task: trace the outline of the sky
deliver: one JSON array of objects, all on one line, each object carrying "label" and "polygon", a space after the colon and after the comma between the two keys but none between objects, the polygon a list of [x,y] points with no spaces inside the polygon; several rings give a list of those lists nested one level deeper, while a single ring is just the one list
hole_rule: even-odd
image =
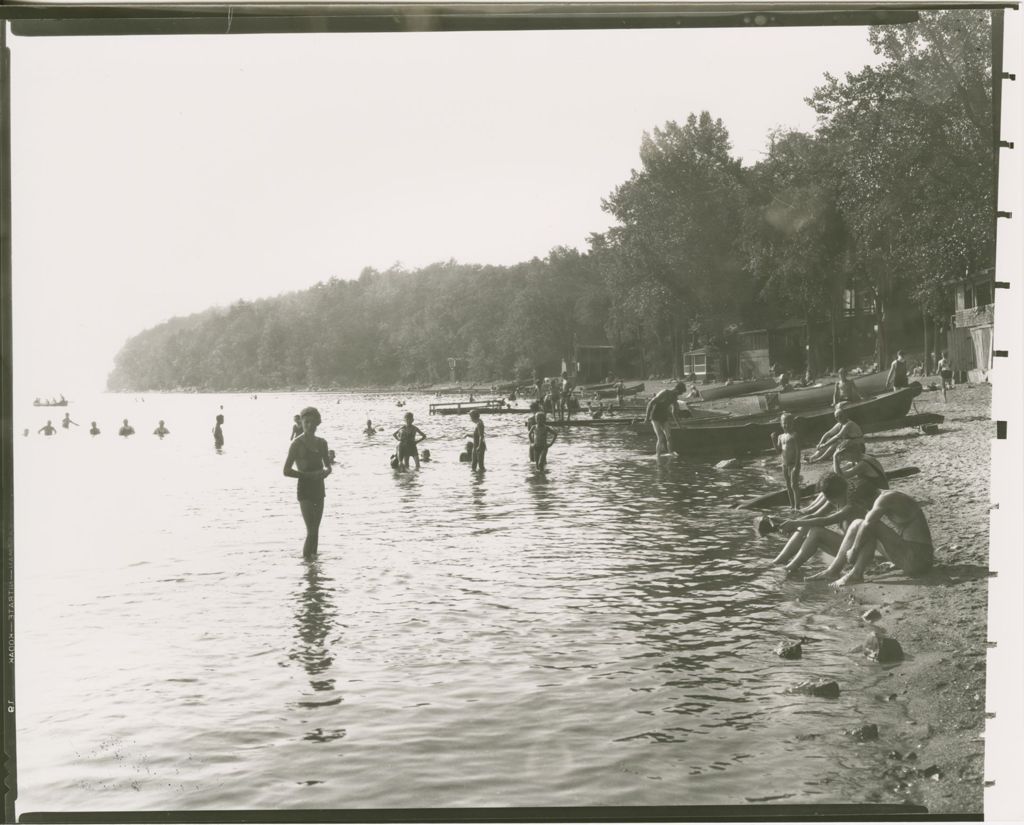
[{"label": "sky", "polygon": [[332,35],[248,35],[216,37],[11,38],[15,392],[32,397],[101,390],[122,343],[145,328],[213,306],[300,290],[332,277],[355,278],[365,266],[416,268],[441,259],[504,265],[545,255],[557,244],[584,248],[588,235],[610,225],[600,203],[637,165],[642,132],[707,108],[729,128],[735,154],[748,165],[757,162],[773,128],[813,129],[814,113],[804,101],[827,72],[840,75],[876,61],[863,27],[765,29]]}]

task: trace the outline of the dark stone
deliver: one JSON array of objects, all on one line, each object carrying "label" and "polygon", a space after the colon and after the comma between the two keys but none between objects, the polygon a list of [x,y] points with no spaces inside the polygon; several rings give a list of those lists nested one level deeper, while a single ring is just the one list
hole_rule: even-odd
[{"label": "dark stone", "polygon": [[871,622],[875,621],[881,618],[881,613],[877,609],[873,608],[862,614],[862,618],[864,621]]},{"label": "dark stone", "polygon": [[918,758],[917,752],[910,751],[904,758],[905,761],[916,762]]},{"label": "dark stone", "polygon": [[833,680],[823,679],[816,679],[803,682],[797,685],[793,690],[796,692],[823,698],[838,698],[840,691],[838,683]]},{"label": "dark stone", "polygon": [[879,735],[877,725],[875,724],[866,724],[854,730],[846,731],[847,734],[860,741],[876,741]]},{"label": "dark stone", "polygon": [[933,765],[920,771],[920,775],[926,778],[931,778],[937,781],[937,780],[941,779],[942,775],[939,769],[936,765]]},{"label": "dark stone", "polygon": [[902,760],[902,755],[897,751],[893,750],[893,751],[888,752],[887,757],[893,760],[898,761]]},{"label": "dark stone", "polygon": [[929,435],[933,435],[938,434],[939,428],[937,424],[931,423],[921,425],[921,430],[924,434]]},{"label": "dark stone", "polygon": [[903,661],[904,654],[899,642],[876,631],[870,635],[864,645],[864,652],[870,658],[882,664]]},{"label": "dark stone", "polygon": [[775,652],[780,658],[792,660],[802,658],[802,641],[790,642],[783,641],[775,648]]}]

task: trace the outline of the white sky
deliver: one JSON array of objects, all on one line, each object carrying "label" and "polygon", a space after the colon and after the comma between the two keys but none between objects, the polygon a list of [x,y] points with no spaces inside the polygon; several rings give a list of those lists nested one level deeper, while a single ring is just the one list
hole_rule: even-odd
[{"label": "white sky", "polygon": [[737,155],[755,163],[771,129],[781,126],[810,129],[815,117],[804,101],[828,70],[839,75],[875,61],[863,27],[750,30],[725,30],[110,38],[12,38],[15,390],[30,397],[102,389],[116,352],[128,337],[169,317],[309,286],[331,277],[354,278],[364,266],[421,266],[437,260],[507,264],[546,254],[556,244],[583,247],[588,234],[609,225],[599,202],[636,167],[642,131],[706,108],[726,123]]}]

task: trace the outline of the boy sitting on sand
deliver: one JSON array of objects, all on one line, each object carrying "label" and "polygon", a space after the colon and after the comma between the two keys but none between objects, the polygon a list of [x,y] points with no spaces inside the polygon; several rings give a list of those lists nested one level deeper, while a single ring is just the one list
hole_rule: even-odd
[{"label": "boy sitting on sand", "polygon": [[532,454],[534,462],[539,469],[545,469],[548,449],[555,441],[558,435],[557,431],[547,425],[545,412],[537,412],[535,424],[531,429],[529,437],[532,447]]},{"label": "boy sitting on sand", "polygon": [[794,430],[794,416],[787,412],[781,415],[780,423],[783,428],[783,434],[772,432],[771,437],[773,445],[781,454],[783,475],[792,510],[798,510],[800,498],[800,474],[801,456],[799,440]]},{"label": "boy sitting on sand", "polygon": [[836,446],[841,441],[847,441],[864,445],[864,435],[859,425],[850,419],[846,402],[841,402],[835,405],[835,416],[837,423],[821,437],[814,455],[808,461],[813,462],[832,457]]}]

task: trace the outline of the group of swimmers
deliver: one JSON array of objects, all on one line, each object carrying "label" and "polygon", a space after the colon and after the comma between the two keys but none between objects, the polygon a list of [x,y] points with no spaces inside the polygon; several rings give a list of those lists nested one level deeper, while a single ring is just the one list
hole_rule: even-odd
[{"label": "group of swimmers", "polygon": [[[130,424],[126,418],[118,430],[118,436],[127,437],[134,435],[136,431]],[[46,424],[37,431],[45,436],[53,436],[59,431],[53,425],[51,420],[47,420]],[[159,420],[157,428],[152,432],[161,439],[170,434],[170,430],[166,427],[164,420]],[[69,431],[71,426],[81,426],[72,420],[69,413],[65,413],[60,426]],[[101,435],[101,431],[96,421],[92,421],[88,431],[91,436]],[[31,432],[27,428],[23,432],[23,436],[28,436]]]}]

